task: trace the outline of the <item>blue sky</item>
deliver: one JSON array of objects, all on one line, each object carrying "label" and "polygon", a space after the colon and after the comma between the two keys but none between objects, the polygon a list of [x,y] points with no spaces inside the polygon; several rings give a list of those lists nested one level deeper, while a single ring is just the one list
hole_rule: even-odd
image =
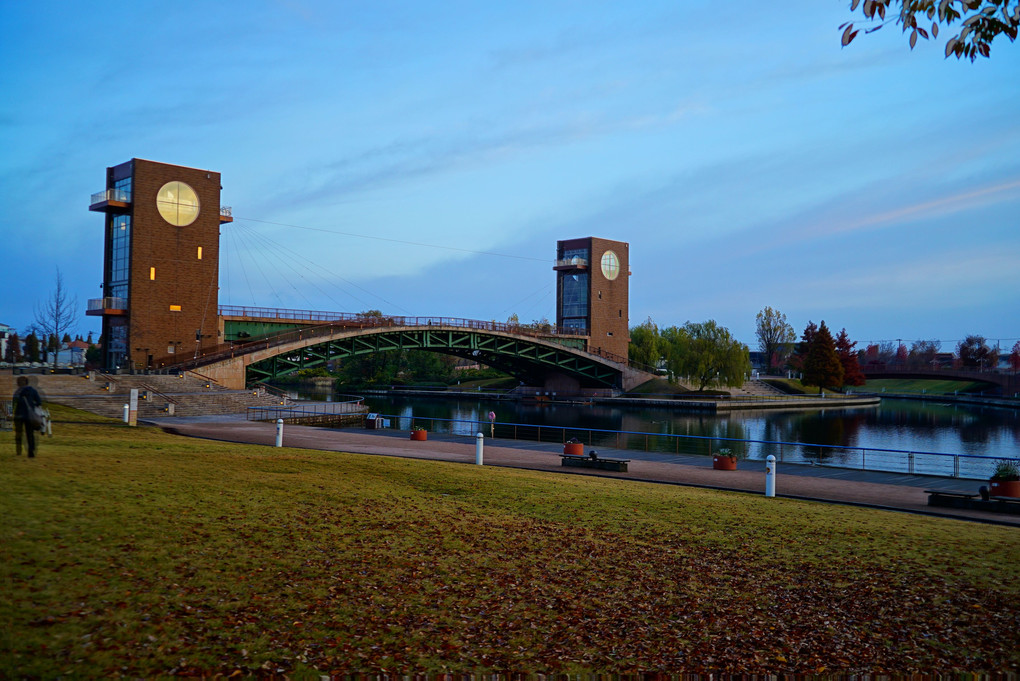
[{"label": "blue sky", "polygon": [[[659,2],[363,3],[290,0],[271,4],[0,2],[0,186],[5,240],[0,321],[22,330],[51,291],[58,267],[83,310],[102,280],[102,216],[87,210],[90,194],[103,189],[105,168],[136,157],[219,171],[236,222],[222,227],[221,304],[505,320],[514,312],[524,321],[555,317],[553,261],[557,239],[598,236],[631,243],[631,325],[650,317],[661,326],[714,319],[754,348],[754,315],[766,305],[783,311],[799,334],[809,320],[847,329],[854,340],[940,339],[946,351],[965,335],[976,333],[1012,346],[1020,330],[1020,44],[994,43],[991,59],[974,63],[943,59],[943,40],[910,48],[894,25],[840,48],[838,26],[851,17],[848,0],[796,0],[790,3]],[[78,331],[98,330],[98,320],[81,316]]]}]

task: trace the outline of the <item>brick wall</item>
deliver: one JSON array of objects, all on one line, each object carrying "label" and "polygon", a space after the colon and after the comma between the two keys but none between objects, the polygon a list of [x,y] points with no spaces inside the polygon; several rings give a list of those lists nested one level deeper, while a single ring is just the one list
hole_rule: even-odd
[{"label": "brick wall", "polygon": [[[220,178],[220,173],[135,159],[132,186],[132,240],[131,253],[128,354],[135,366],[146,367],[148,354],[157,359],[167,355],[170,348],[174,348],[176,357],[193,355],[196,348],[196,331],[200,330],[202,346],[217,345]],[[195,191],[199,201],[199,215],[189,226],[177,227],[167,222],[159,213],[156,201],[157,193],[164,184],[175,180],[185,182]],[[171,305],[180,307],[179,311],[171,310]],[[201,260],[197,255],[201,246]]]}]

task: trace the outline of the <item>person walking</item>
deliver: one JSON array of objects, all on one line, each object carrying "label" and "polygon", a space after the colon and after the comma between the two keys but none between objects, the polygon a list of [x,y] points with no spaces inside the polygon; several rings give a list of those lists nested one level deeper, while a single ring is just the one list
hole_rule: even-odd
[{"label": "person walking", "polygon": [[22,451],[22,437],[23,431],[27,442],[28,458],[34,458],[36,449],[35,431],[41,424],[35,414],[35,408],[42,406],[42,400],[37,390],[30,385],[27,376],[19,376],[17,380],[18,387],[13,396],[13,417],[16,445],[16,455],[20,455]]}]

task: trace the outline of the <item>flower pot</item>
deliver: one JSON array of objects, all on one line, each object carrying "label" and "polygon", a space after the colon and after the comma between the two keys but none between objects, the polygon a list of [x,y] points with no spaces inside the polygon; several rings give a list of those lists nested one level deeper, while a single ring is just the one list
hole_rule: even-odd
[{"label": "flower pot", "polygon": [[1020,497],[1020,480],[989,480],[989,494],[992,496],[1015,497]]},{"label": "flower pot", "polygon": [[410,439],[414,441],[427,441],[427,430],[412,430],[410,434]]},{"label": "flower pot", "polygon": [[563,454],[567,455],[584,456],[584,443],[564,443],[563,448]]},{"label": "flower pot", "polygon": [[713,455],[713,469],[718,470],[728,470],[732,471],[737,469],[737,459],[735,456]]}]

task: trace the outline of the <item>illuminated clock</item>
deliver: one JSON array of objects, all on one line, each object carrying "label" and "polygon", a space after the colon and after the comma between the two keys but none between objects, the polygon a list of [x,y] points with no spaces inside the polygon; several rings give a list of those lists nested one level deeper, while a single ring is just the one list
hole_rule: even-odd
[{"label": "illuminated clock", "polygon": [[179,181],[172,181],[163,185],[158,192],[156,202],[159,213],[166,221],[175,226],[182,227],[192,224],[198,216],[199,210],[199,200],[194,190],[186,183]]},{"label": "illuminated clock", "polygon": [[611,250],[607,250],[603,255],[601,259],[601,270],[606,279],[611,281],[616,279],[619,273],[620,267],[619,259],[615,252]]}]

